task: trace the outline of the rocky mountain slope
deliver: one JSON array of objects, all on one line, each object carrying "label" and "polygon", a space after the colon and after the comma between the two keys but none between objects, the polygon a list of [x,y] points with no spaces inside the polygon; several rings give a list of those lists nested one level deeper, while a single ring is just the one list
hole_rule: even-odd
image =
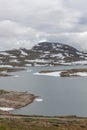
[{"label": "rocky mountain slope", "polygon": [[66,45],[59,43],[55,43],[43,42],[38,44],[32,47],[34,48],[30,49],[31,50],[23,48],[10,50],[5,51],[1,51],[0,54],[0,67],[17,67],[21,66],[22,67],[27,66],[31,66],[48,65],[63,65],[61,64],[65,65],[74,64],[74,63],[78,64],[82,63],[83,64],[87,64],[87,53],[82,52],[68,45]]}]

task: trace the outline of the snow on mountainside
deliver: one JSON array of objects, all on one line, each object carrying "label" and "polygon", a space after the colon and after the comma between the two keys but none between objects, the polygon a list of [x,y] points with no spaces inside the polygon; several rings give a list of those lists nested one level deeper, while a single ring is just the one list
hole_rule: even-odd
[{"label": "snow on mountainside", "polygon": [[63,65],[61,64],[65,65],[80,64],[87,64],[87,53],[81,52],[74,48],[68,45],[66,45],[59,43],[55,43],[44,42],[40,43],[36,45],[30,50],[24,48],[9,50],[5,51],[1,51],[0,54],[0,66],[4,66],[9,65],[14,67],[23,66],[37,66],[41,65],[39,66],[48,65]]}]

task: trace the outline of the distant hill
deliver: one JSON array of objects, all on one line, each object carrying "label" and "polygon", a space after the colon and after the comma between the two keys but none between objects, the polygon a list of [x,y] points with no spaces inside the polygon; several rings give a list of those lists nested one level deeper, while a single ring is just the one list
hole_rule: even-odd
[{"label": "distant hill", "polygon": [[52,65],[66,65],[74,63],[83,63],[87,64],[87,53],[83,52],[82,52],[71,46],[65,44],[57,43],[45,42],[41,42],[43,43],[38,43],[37,45],[33,46],[30,50],[25,48],[15,49],[11,50],[3,51],[0,52],[0,66],[14,66],[12,67],[18,66],[16,67],[21,66],[36,66],[49,65],[47,66]]}]

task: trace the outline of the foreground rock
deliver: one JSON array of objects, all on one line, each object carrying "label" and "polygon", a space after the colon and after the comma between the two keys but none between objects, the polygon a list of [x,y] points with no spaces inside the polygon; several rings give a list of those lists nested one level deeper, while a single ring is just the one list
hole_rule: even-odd
[{"label": "foreground rock", "polygon": [[26,93],[28,92],[24,92],[10,91],[0,90],[0,108],[2,108],[4,110],[3,108],[12,108],[17,109],[25,106],[33,102],[35,98],[36,97],[32,94]]}]

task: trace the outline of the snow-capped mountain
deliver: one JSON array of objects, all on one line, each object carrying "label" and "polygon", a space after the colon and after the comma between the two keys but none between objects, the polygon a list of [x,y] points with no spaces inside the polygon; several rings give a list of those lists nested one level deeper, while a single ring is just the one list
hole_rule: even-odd
[{"label": "snow-capped mountain", "polygon": [[75,64],[87,64],[87,53],[82,52],[68,45],[66,45],[59,43],[55,43],[43,42],[38,44],[34,46],[33,47],[33,48],[29,50],[24,48],[9,50],[5,51],[1,51],[0,54],[0,67],[3,66],[10,66],[8,67],[12,66],[14,67],[17,66],[29,66],[46,65],[59,65],[66,64],[64,65]]}]

